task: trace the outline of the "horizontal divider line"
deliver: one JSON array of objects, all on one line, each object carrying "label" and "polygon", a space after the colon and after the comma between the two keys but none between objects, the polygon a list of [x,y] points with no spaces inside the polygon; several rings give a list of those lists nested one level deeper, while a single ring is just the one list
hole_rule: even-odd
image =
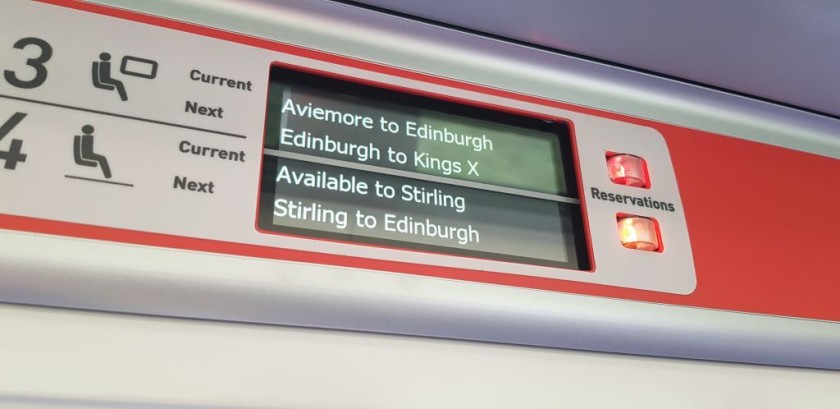
[{"label": "horizontal divider line", "polygon": [[265,148],[264,154],[277,157],[351,169],[425,181],[430,182],[488,191],[551,201],[575,204],[581,204],[579,199],[564,196],[493,185],[484,183],[460,180],[440,176],[423,174],[414,172],[346,161],[326,158],[310,155]]},{"label": "horizontal divider line", "polygon": [[162,121],[139,117],[91,109],[39,100],[0,94],[0,98],[3,98],[44,105],[97,114],[122,118],[163,125],[215,134],[243,139],[248,139],[245,135],[231,133],[209,129],[178,124]]},{"label": "horizontal divider line", "polygon": [[130,187],[134,187],[134,185],[129,183],[110,181],[98,179],[84,177],[69,175],[65,175],[65,178],[67,178],[87,181],[101,183],[117,185]]}]

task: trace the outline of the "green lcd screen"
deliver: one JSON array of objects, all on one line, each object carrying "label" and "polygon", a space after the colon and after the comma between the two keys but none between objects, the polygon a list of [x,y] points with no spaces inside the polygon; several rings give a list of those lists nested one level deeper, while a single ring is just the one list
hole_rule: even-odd
[{"label": "green lcd screen", "polygon": [[552,121],[495,110],[282,68],[273,67],[271,75],[267,113],[259,226],[263,229],[282,232],[497,259],[582,269],[586,268],[580,212],[570,152],[569,126],[563,121]]}]

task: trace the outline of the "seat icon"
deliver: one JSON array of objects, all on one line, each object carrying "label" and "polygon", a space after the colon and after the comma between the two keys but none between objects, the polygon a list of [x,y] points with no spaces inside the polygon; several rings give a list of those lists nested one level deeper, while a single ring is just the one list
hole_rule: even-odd
[{"label": "seat icon", "polygon": [[82,166],[95,167],[100,167],[106,179],[110,179],[112,175],[106,156],[94,153],[94,135],[93,137],[94,127],[90,125],[84,125],[81,129],[83,135],[74,135],[74,159],[75,163]]},{"label": "seat icon", "polygon": [[[106,51],[99,54],[99,60],[93,61],[91,67],[92,83],[94,87],[111,91],[116,91],[122,101],[128,101],[128,96],[127,91],[123,81],[112,76],[112,55]],[[158,63],[154,60],[133,56],[124,56],[121,60],[119,72],[125,75],[151,80],[157,77]]]}]

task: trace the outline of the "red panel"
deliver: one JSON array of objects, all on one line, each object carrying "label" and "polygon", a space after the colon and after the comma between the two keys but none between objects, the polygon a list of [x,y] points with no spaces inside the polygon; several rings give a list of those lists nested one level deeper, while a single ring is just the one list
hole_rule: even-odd
[{"label": "red panel", "polygon": [[148,245],[268,258],[311,262],[585,294],[727,310],[840,321],[840,222],[837,213],[840,208],[840,160],[631,117],[417,73],[175,21],[69,0],[42,0],[42,2],[135,21],[401,77],[624,121],[654,128],[663,134],[671,154],[687,220],[698,280],[697,290],[689,296],[668,294],[542,278],[456,269],[306,252],[35,219],[0,215],[0,228]]},{"label": "red panel", "polygon": [[717,308],[826,319],[840,321],[840,220],[837,213],[840,208],[840,160],[659,124],[669,146],[684,205],[700,285],[692,297],[692,304]]}]

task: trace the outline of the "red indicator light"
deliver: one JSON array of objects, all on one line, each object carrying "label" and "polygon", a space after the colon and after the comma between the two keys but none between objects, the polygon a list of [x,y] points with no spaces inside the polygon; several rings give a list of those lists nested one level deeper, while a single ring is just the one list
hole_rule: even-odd
[{"label": "red indicator light", "polygon": [[645,160],[637,156],[626,154],[607,154],[607,165],[610,180],[614,183],[634,187],[640,187],[645,188],[649,187],[647,170]]},{"label": "red indicator light", "polygon": [[660,248],[660,242],[658,229],[655,220],[649,218],[638,216],[619,216],[617,221],[620,241],[625,248],[657,252]]}]

